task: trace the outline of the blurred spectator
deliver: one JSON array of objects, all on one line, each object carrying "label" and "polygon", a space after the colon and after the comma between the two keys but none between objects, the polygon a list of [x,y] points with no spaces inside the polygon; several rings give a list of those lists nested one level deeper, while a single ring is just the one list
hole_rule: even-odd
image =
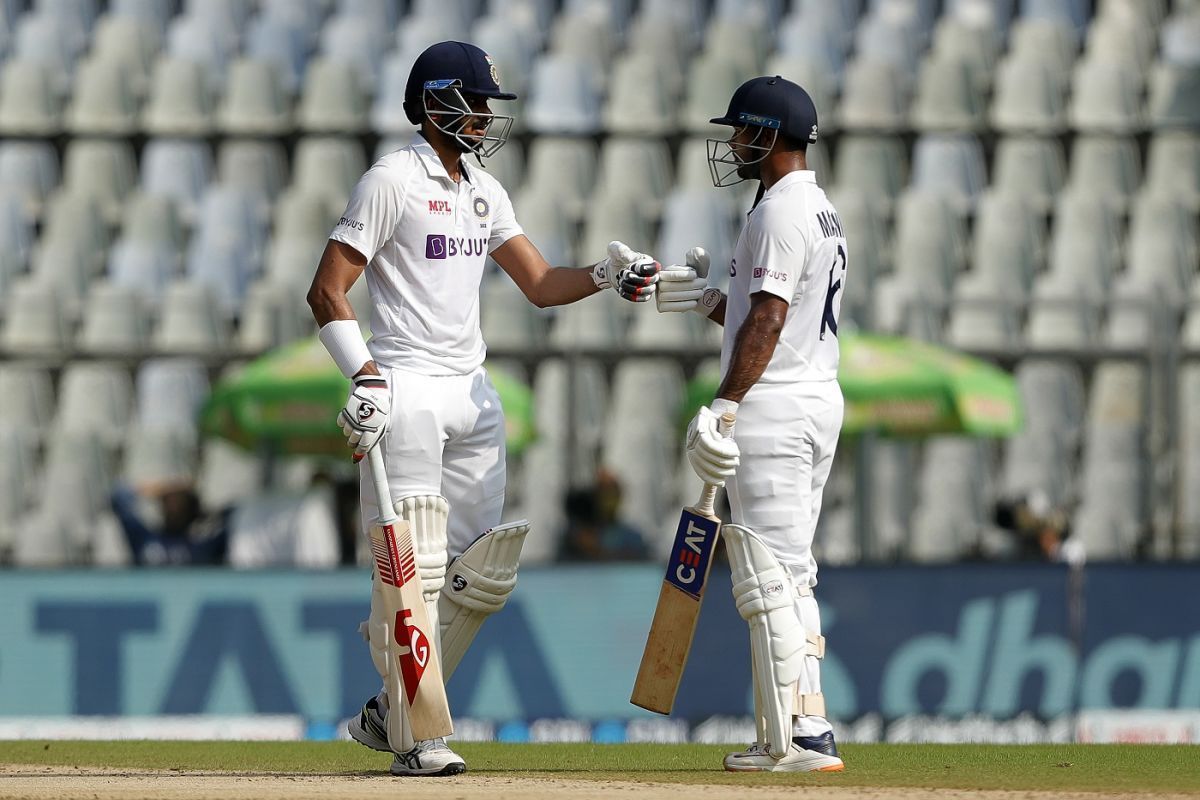
[{"label": "blurred spectator", "polygon": [[1017,549],[1017,557],[1026,560],[1063,561],[1062,545],[1068,534],[1068,515],[1060,509],[1053,508],[1044,493],[1034,491],[1025,496],[998,500],[994,510],[994,522],[1000,528],[1013,535]]},{"label": "blurred spectator", "polygon": [[596,474],[595,484],[591,487],[571,489],[567,494],[565,502],[567,521],[559,556],[562,561],[607,561],[640,560],[647,558],[648,550],[641,534],[619,518],[622,489],[617,475],[601,467]]},{"label": "blurred spectator", "polygon": [[[224,563],[228,546],[231,509],[224,509],[207,514],[203,512],[197,492],[190,483],[161,482],[141,484],[137,486],[118,485],[111,497],[112,507],[127,539],[134,564],[140,566],[212,565]],[[160,520],[156,523],[150,518],[156,513]]]}]

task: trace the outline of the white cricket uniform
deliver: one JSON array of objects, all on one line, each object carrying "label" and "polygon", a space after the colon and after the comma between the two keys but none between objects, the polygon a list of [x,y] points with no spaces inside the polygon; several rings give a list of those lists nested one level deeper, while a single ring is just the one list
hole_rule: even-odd
[{"label": "white cricket uniform", "polygon": [[[345,212],[329,237],[359,251],[369,261],[365,271],[372,305],[369,350],[389,384],[392,400],[391,425],[382,445],[393,498],[417,494],[442,494],[449,503],[448,540],[450,558],[457,556],[481,533],[501,522],[505,484],[504,420],[499,399],[482,365],[486,353],[479,322],[479,289],[488,254],[521,232],[506,191],[492,175],[463,163],[461,182],[452,181],[431,145],[419,136],[410,145],[381,157],[355,185]],[[364,526],[377,516],[377,505],[365,466],[360,473],[360,494]]]},{"label": "white cricket uniform", "polygon": [[[747,393],[738,410],[735,435],[740,451],[740,465],[734,478],[727,483],[733,521],[755,530],[803,592],[795,601],[798,616],[806,629],[820,635],[819,611],[810,589],[815,585],[817,568],[811,549],[825,485],[830,472],[843,417],[843,399],[837,379],[839,356],[837,325],[846,276],[847,245],[839,217],[810,171],[792,171],[767,190],[750,214],[736,245],[725,315],[721,374],[728,370],[737,333],[749,313],[752,295],[761,291],[775,295],[790,303],[779,341],[762,377]],[[801,693],[820,693],[819,660],[809,655],[801,679]],[[794,733],[815,736],[831,729],[822,717],[799,717]]]}]

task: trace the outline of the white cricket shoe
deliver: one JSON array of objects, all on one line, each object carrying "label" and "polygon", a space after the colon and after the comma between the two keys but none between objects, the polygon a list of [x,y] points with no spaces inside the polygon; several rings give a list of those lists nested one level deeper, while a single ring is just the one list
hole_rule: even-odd
[{"label": "white cricket shoe", "polygon": [[832,731],[817,737],[794,737],[789,744],[788,751],[780,758],[776,758],[767,745],[755,742],[744,751],[727,754],[724,760],[724,770],[733,772],[748,771],[795,771],[799,772],[816,771],[844,771],[844,762],[838,757]]},{"label": "white cricket shoe", "polygon": [[466,771],[465,761],[450,749],[442,738],[417,742],[411,750],[403,754],[396,754],[390,769],[392,774],[398,776],[448,776],[461,774]]}]

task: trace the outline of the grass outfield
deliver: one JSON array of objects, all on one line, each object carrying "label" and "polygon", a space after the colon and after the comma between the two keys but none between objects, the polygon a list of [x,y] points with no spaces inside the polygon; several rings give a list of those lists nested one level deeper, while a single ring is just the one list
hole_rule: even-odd
[{"label": "grass outfield", "polygon": [[[1200,793],[1200,747],[1146,745],[846,745],[841,749],[848,768],[841,774],[731,774],[720,771],[721,757],[730,748],[706,745],[632,745],[460,743],[455,746],[475,774],[530,777],[541,775],[585,779],[711,784],[777,784],[1062,791],[1069,790],[1135,794],[1159,792]],[[310,742],[0,741],[0,763],[106,767],[336,775],[386,772],[388,758],[349,742]]]}]

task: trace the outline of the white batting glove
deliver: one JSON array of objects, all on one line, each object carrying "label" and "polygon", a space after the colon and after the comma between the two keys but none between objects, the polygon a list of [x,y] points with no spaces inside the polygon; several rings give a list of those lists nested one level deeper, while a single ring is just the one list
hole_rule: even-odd
[{"label": "white batting glove", "polygon": [[710,316],[716,306],[724,298],[719,289],[707,287],[707,277],[709,269],[709,256],[703,248],[693,247],[686,253],[684,266],[674,265],[665,267],[660,274],[659,288],[655,297],[658,311],[663,313],[695,311],[705,317]]},{"label": "white batting glove", "polygon": [[696,474],[707,484],[723,486],[726,479],[733,476],[740,462],[740,451],[736,442],[732,437],[732,432],[727,436],[721,433],[718,426],[722,413],[736,411],[737,403],[717,400],[712,404],[718,408],[702,407],[689,425],[686,440],[686,452],[688,460]]},{"label": "white batting glove", "polygon": [[344,408],[338,415],[338,422],[354,450],[354,460],[359,461],[377,444],[387,430],[390,420],[391,398],[387,382],[382,376],[366,374],[352,379],[351,393]]},{"label": "white batting glove", "polygon": [[655,294],[661,268],[660,264],[649,255],[637,252],[618,240],[608,244],[608,257],[594,265],[591,276],[597,287],[603,289],[612,288],[623,298],[632,302],[644,302],[650,300]]}]

